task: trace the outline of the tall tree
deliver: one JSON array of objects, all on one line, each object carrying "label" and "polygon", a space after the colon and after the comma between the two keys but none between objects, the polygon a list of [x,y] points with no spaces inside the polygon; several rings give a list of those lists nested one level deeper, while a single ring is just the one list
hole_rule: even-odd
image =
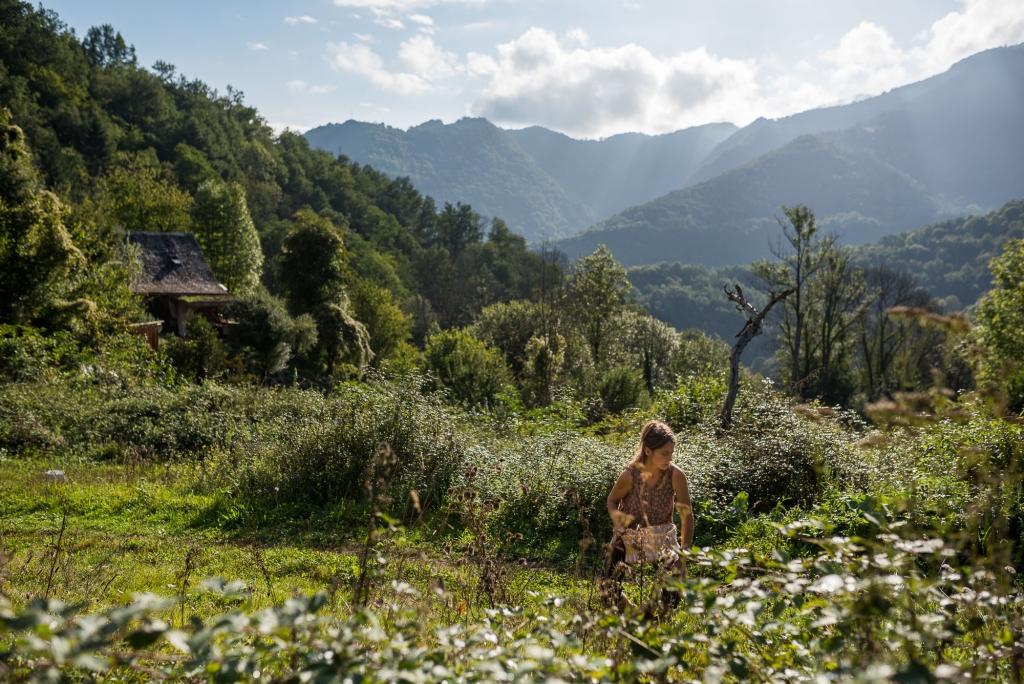
[{"label": "tall tree", "polygon": [[138,155],[120,154],[117,165],[108,172],[106,183],[111,213],[122,225],[125,230],[137,231],[189,232],[191,225],[192,196],[160,173],[159,162],[154,155]]},{"label": "tall tree", "polygon": [[622,306],[631,289],[625,270],[605,245],[601,244],[595,252],[576,261],[571,267],[568,282],[567,300],[570,312],[580,327],[590,349],[594,363],[599,365],[603,360],[604,347],[608,336],[608,327],[613,316]]},{"label": "tall tree", "polygon": [[835,235],[821,235],[813,211],[803,204],[790,208],[785,206],[781,208],[786,218],[777,220],[782,230],[782,236],[770,244],[770,249],[779,261],[774,263],[764,260],[753,265],[754,274],[762,281],[766,290],[780,292],[789,289],[793,290],[793,295],[787,298],[778,320],[778,325],[790,383],[794,385],[806,377],[808,372],[806,359],[803,351],[805,347],[806,321],[810,303],[808,289],[812,280],[825,263],[836,242]]},{"label": "tall tree", "polygon": [[231,292],[239,294],[251,291],[258,285],[263,263],[263,256],[258,235],[249,213],[243,188],[238,183],[225,183],[215,179],[211,179],[202,183],[197,190],[193,211],[193,227],[200,246],[215,275]]},{"label": "tall tree", "polygon": [[56,196],[42,189],[21,129],[10,124],[10,112],[0,108],[0,323],[28,323],[34,314],[54,298],[56,286],[74,266],[84,261],[83,255],[73,243],[64,223],[67,213]]},{"label": "tall tree", "polygon": [[292,315],[309,314],[317,323],[317,341],[314,352],[330,377],[339,365],[347,355],[360,368],[373,357],[366,328],[349,314],[349,302],[344,285],[347,275],[347,255],[341,233],[328,219],[319,216],[309,208],[295,213],[296,228],[284,239],[277,280],[283,287]]},{"label": "tall tree", "polygon": [[900,377],[899,360],[913,343],[914,338],[922,334],[922,328],[916,319],[891,315],[890,310],[894,307],[907,307],[917,309],[930,309],[937,312],[937,307],[931,296],[916,284],[907,273],[881,265],[866,269],[865,276],[870,304],[864,308],[858,321],[857,332],[862,391],[871,402],[900,389]]}]

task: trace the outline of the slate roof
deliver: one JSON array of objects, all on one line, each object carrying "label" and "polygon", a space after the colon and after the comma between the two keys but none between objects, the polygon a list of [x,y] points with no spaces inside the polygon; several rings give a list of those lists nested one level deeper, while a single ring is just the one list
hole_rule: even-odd
[{"label": "slate roof", "polygon": [[216,279],[204,257],[194,235],[190,233],[132,231],[128,233],[128,242],[139,246],[143,272],[132,288],[134,292],[158,295],[226,297],[229,293]]}]

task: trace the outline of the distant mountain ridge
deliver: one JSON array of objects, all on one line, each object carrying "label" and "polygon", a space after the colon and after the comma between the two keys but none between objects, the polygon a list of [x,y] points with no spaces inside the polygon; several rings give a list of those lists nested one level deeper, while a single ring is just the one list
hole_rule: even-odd
[{"label": "distant mountain ridge", "polygon": [[591,252],[603,242],[628,266],[671,260],[722,267],[769,255],[767,237],[783,205],[806,204],[816,211],[819,221],[852,246],[955,216],[985,213],[1024,193],[1024,45],[989,50],[960,61],[943,74],[850,104],[813,110],[775,120],[760,119],[739,130],[730,124],[710,124],[658,136],[625,134],[598,141],[579,140],[539,127],[505,131],[482,119],[466,118],[447,125],[435,120],[406,130],[352,121],[315,128],[305,135],[313,145],[370,165],[394,177],[405,176],[437,201],[468,202],[480,213],[499,216],[530,241],[553,239],[572,257]]},{"label": "distant mountain ridge", "polygon": [[304,136],[314,147],[342,154],[394,177],[408,176],[417,189],[441,203],[446,201],[470,203],[477,212],[503,218],[513,230],[532,240],[553,239],[573,234],[599,217],[587,207],[572,198],[501,129],[483,119],[464,118],[450,125],[430,121],[405,131],[384,125],[349,121],[342,124],[329,124],[308,131]]},{"label": "distant mountain ridge", "polygon": [[465,118],[447,125],[436,119],[406,130],[354,121],[317,127],[304,134],[311,145],[369,165],[393,177],[407,176],[418,189],[439,201],[470,203],[480,213],[499,216],[514,230],[533,241],[562,238],[577,233],[605,216],[657,197],[684,185],[691,173],[711,150],[737,130],[733,123],[710,124],[658,136],[630,133],[599,140],[579,140],[539,127],[504,131],[484,119]]},{"label": "distant mountain ridge", "polygon": [[841,234],[845,243],[855,245],[954,216],[988,211],[1024,193],[1024,45],[990,50],[962,60],[944,74],[853,104],[806,112],[775,121],[759,120],[722,141],[690,176],[691,185],[641,205],[627,209],[558,244],[572,257],[591,251],[603,242],[627,265],[652,263],[651,253],[663,260],[714,266],[745,263],[769,254],[765,228],[772,228],[781,205],[806,204],[815,210],[820,222]]}]

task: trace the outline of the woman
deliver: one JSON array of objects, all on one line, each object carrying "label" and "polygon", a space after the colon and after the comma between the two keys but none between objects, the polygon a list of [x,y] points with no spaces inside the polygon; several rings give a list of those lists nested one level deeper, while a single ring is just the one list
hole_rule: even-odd
[{"label": "woman", "polygon": [[[635,455],[616,482],[607,499],[608,510],[614,525],[612,544],[604,567],[603,578],[612,582],[611,590],[621,607],[626,600],[622,597],[620,580],[624,564],[655,563],[685,578],[686,570],[680,549],[689,549],[693,538],[694,520],[686,476],[672,461],[677,439],[670,427],[660,421],[649,421],[643,428]],[[679,601],[677,593],[665,591],[662,598],[667,602]],[[675,509],[680,512],[681,532],[677,532],[673,519]]]}]

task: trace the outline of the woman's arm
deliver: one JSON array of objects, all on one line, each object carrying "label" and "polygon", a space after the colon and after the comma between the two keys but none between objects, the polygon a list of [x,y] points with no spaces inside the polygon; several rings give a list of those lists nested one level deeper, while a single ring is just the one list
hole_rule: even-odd
[{"label": "woman's arm", "polygon": [[681,548],[688,549],[692,546],[694,531],[694,518],[691,498],[686,477],[682,470],[677,467],[673,467],[673,477],[672,482],[676,498],[676,508],[679,512],[681,520]]},{"label": "woman's arm", "polygon": [[607,507],[609,515],[611,518],[616,536],[620,535],[631,522],[630,516],[618,510],[619,503],[628,494],[632,486],[632,476],[630,470],[626,469],[621,473],[607,498]]}]

